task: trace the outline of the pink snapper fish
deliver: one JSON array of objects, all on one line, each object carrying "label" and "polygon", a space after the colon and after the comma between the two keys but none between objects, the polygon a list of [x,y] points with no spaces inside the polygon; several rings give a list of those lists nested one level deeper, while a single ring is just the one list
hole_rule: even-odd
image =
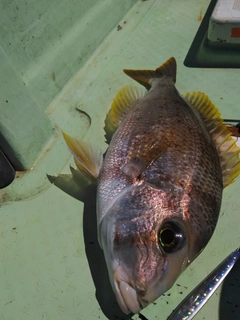
[{"label": "pink snapper fish", "polygon": [[74,156],[79,170],[91,181],[97,180],[97,212],[99,244],[103,249],[111,283],[121,309],[126,313],[137,313],[156,299],[173,285],[177,278],[205,247],[212,235],[216,226],[221,206],[223,188],[233,182],[240,172],[239,149],[227,128],[224,124],[217,109],[205,94],[198,92],[181,96],[175,87],[176,75],[176,60],[171,58],[155,71],[145,70],[123,70],[126,74],[144,86],[147,90],[126,85],[117,93],[105,121],[106,138],[110,142],[104,160],[97,158],[92,148],[85,143],[64,134],[65,139]]}]

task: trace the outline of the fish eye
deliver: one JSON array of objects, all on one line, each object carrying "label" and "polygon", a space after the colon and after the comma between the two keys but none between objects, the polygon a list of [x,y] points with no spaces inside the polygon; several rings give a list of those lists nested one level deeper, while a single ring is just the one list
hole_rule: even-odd
[{"label": "fish eye", "polygon": [[168,222],[164,224],[160,227],[159,234],[159,243],[165,253],[172,253],[182,248],[185,241],[185,234],[181,227],[177,223],[173,222]]}]

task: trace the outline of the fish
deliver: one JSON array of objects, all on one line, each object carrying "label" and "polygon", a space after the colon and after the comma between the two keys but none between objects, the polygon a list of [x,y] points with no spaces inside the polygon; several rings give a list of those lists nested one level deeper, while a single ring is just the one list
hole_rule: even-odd
[{"label": "fish", "polygon": [[109,147],[103,156],[87,143],[63,133],[64,138],[73,155],[78,169],[90,181],[97,184],[97,208],[98,240],[104,254],[112,287],[122,311],[126,313],[138,313],[172,287],[178,277],[202,251],[212,236],[217,223],[221,206],[223,188],[234,182],[240,172],[239,149],[222,119],[218,110],[205,93],[199,92],[180,94],[175,87],[177,67],[176,58],[172,57],[155,70],[124,70],[125,74],[138,82],[141,86],[128,85],[119,90],[105,119],[105,137]]}]

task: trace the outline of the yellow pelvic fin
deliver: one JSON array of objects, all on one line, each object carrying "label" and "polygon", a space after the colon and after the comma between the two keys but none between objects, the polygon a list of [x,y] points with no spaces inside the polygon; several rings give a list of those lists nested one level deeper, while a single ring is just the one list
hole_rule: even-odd
[{"label": "yellow pelvic fin", "polygon": [[151,81],[157,78],[168,77],[172,78],[172,79],[175,84],[176,80],[176,71],[177,67],[175,58],[171,57],[162,65],[155,70],[136,70],[124,69],[123,71],[129,76],[144,86],[149,90],[151,86]]},{"label": "yellow pelvic fin", "polygon": [[79,170],[89,179],[95,181],[98,177],[99,173],[102,163],[102,156],[100,152],[99,155],[92,150],[91,146],[90,146],[84,142],[77,139],[73,138],[62,132],[64,138],[68,146],[74,157],[75,162]]},{"label": "yellow pelvic fin", "polygon": [[120,122],[131,107],[135,101],[139,100],[140,99],[145,95],[146,91],[145,89],[140,87],[140,88],[132,86],[128,85],[130,86],[125,86],[119,90],[116,96],[113,101],[110,109],[106,117],[105,121],[105,125],[104,129],[106,134],[105,135],[108,144],[110,141],[112,136],[118,127]]},{"label": "yellow pelvic fin", "polygon": [[223,186],[225,187],[234,182],[236,177],[240,174],[240,162],[239,158],[240,148],[236,145],[236,141],[232,137],[230,132],[227,127],[224,123],[218,110],[208,97],[208,96],[203,93],[199,92],[188,93],[183,95],[184,99],[192,106],[198,110],[204,120],[207,128],[210,133],[213,140],[216,146],[219,156],[221,165],[223,180]]}]

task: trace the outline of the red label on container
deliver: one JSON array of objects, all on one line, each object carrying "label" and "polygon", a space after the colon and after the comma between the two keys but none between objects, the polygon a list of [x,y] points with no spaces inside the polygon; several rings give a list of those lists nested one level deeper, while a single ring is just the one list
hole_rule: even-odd
[{"label": "red label on container", "polygon": [[240,28],[232,28],[232,30],[231,37],[234,38],[240,38]]}]

